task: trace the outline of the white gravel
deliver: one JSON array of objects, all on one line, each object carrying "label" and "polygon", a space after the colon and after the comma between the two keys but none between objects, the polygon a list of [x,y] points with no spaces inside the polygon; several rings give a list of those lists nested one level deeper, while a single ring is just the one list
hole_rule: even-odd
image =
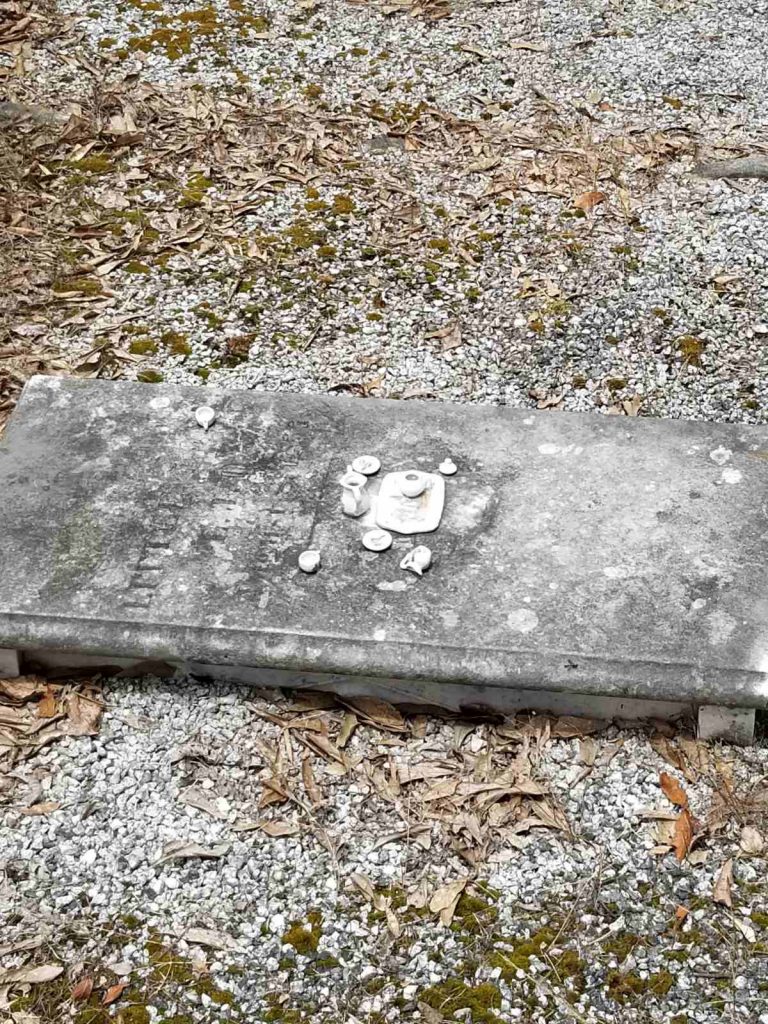
[{"label": "white gravel", "polygon": [[[106,691],[108,710],[97,738],[63,740],[20,766],[0,818],[1,906],[4,948],[36,937],[43,943],[39,955],[102,981],[128,978],[131,985],[116,1008],[146,1007],[151,1021],[215,1022],[272,1019],[327,1021],[427,1020],[434,1001],[470,996],[471,1013],[447,1001],[446,1020],[607,1021],[714,1021],[763,1019],[767,939],[765,856],[745,856],[738,843],[747,804],[718,829],[712,816],[712,780],[730,778],[735,800],[745,800],[768,765],[768,747],[711,749],[711,764],[692,784],[661,759],[643,735],[608,730],[593,741],[547,740],[545,728],[535,730],[539,780],[550,785],[569,823],[568,833],[534,830],[515,846],[490,844],[491,856],[470,870],[449,831],[425,818],[432,844],[392,838],[415,813],[407,793],[384,800],[371,780],[388,765],[484,757],[489,737],[486,726],[428,721],[424,735],[401,739],[361,725],[346,749],[353,768],[344,776],[314,757],[314,773],[325,800],[309,819],[291,804],[262,810],[269,752],[286,741],[268,715],[288,712],[287,701],[219,684],[151,680],[111,682]],[[658,783],[661,769],[682,780],[695,816],[714,830],[702,843],[704,863],[680,863],[654,852],[656,822],[645,819],[649,810],[673,812]],[[471,873],[474,878],[450,928],[427,909],[405,908],[402,901],[423,886],[428,898],[443,884]],[[365,875],[380,895],[390,897],[401,934],[395,934],[352,882],[353,873]],[[279,839],[233,827],[259,817],[304,824],[298,836]],[[712,902],[713,880],[727,857],[735,857],[732,910]],[[174,841],[225,849],[219,859],[162,860]],[[19,813],[31,801],[56,801],[61,807],[42,817]],[[483,1016],[474,1000],[484,992],[497,1016]],[[207,812],[187,803],[190,786],[207,801]],[[519,944],[532,935],[544,944],[538,957]],[[3,966],[17,966],[29,953],[4,956]],[[286,760],[283,769],[287,786],[295,772]]]}]

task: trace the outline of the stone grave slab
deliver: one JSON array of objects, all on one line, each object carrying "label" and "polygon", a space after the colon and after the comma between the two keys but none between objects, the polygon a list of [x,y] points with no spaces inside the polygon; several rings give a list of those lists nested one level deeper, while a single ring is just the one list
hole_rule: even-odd
[{"label": "stone grave slab", "polygon": [[[493,407],[206,389],[37,377],[29,381],[0,446],[0,647],[42,664],[113,663],[158,659],[212,674],[377,693],[398,701],[456,708],[483,705],[505,710],[523,706],[624,714],[719,707],[727,727],[729,709],[742,709],[738,722],[768,703],[768,429],[752,426],[517,410]],[[372,520],[342,515],[339,479],[360,454],[378,457],[382,467],[370,484],[373,493],[387,474],[412,469],[431,474],[450,455],[459,471],[445,480],[445,506],[438,530],[419,536],[398,535],[385,553],[365,551],[360,538]],[[421,578],[399,568],[403,555],[417,543],[430,546],[434,563]],[[323,566],[314,576],[301,572],[296,561],[304,549],[319,549]],[[201,403],[216,410],[214,425],[204,431],[194,417]]]}]

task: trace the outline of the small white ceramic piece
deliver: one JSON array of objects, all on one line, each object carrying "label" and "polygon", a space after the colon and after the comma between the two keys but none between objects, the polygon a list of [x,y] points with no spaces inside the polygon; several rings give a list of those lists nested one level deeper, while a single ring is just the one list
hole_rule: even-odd
[{"label": "small white ceramic piece", "polygon": [[415,470],[410,470],[400,474],[399,484],[402,494],[409,498],[416,498],[423,494],[428,482],[425,474]]},{"label": "small white ceramic piece", "polygon": [[312,574],[317,572],[321,565],[321,553],[317,550],[304,550],[299,556],[298,561],[300,569],[305,573]]},{"label": "small white ceramic piece", "polygon": [[427,546],[419,545],[408,552],[404,557],[400,563],[400,568],[406,570],[413,572],[420,576],[431,566],[432,556],[431,550]]},{"label": "small white ceramic piece", "polygon": [[355,471],[349,465],[346,472],[340,479],[342,490],[342,509],[345,514],[352,517],[359,517],[370,509],[370,497],[366,490],[368,478],[364,475]]},{"label": "small white ceramic piece", "polygon": [[195,410],[195,417],[197,422],[206,432],[215,421],[216,419],[216,414],[214,409],[209,406],[202,405]]},{"label": "small white ceramic piece", "polygon": [[367,549],[374,552],[382,552],[391,547],[393,540],[392,536],[388,531],[379,529],[367,531],[362,538],[363,546]]},{"label": "small white ceramic piece", "polygon": [[381,462],[377,457],[368,455],[358,456],[352,463],[351,467],[354,472],[367,476],[375,475],[381,467]]},{"label": "small white ceramic piece", "polygon": [[458,468],[451,458],[447,457],[438,467],[440,473],[444,476],[451,476],[456,474]]}]

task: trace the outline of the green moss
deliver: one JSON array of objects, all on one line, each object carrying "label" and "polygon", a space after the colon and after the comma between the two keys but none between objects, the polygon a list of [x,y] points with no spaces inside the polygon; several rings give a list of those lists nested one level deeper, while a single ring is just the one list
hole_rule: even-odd
[{"label": "green moss", "polygon": [[674,976],[665,970],[651,975],[644,979],[634,972],[623,972],[614,970],[609,972],[606,979],[609,996],[622,1004],[633,1001],[639,997],[648,995],[660,997],[666,996],[674,984]]},{"label": "green moss", "polygon": [[514,940],[502,939],[498,940],[509,947],[505,949],[496,949],[490,954],[488,963],[492,966],[500,968],[502,976],[506,982],[513,980],[518,970],[529,972],[531,957],[542,957],[557,938],[557,932],[553,926],[546,926],[526,939],[518,939]]},{"label": "green moss", "polygon": [[115,164],[109,157],[102,155],[89,155],[78,160],[71,161],[67,161],[68,166],[80,172],[88,174],[99,175],[109,173],[115,169]]},{"label": "green moss", "polygon": [[211,370],[207,368],[197,368],[194,372],[198,377],[204,381],[207,381],[210,375]]},{"label": "green moss", "polygon": [[303,926],[301,922],[293,922],[286,932],[282,935],[282,942],[293,947],[298,954],[306,956],[315,953],[318,948],[321,934],[319,929],[313,926],[309,928]]},{"label": "green moss", "polygon": [[148,265],[140,261],[133,260],[126,263],[122,268],[124,272],[131,274],[136,274],[149,275],[151,271]]},{"label": "green moss", "polygon": [[328,244],[324,244],[317,249],[318,255],[324,258],[334,258],[337,254],[337,250],[335,246]]},{"label": "green moss", "polygon": [[328,205],[325,201],[318,199],[308,200],[304,205],[304,207],[307,212],[320,212],[328,210]]},{"label": "green moss", "polygon": [[692,365],[697,366],[701,365],[701,357],[705,348],[705,344],[703,340],[691,335],[686,335],[676,339],[675,346],[683,360],[688,365]]},{"label": "green moss", "polygon": [[157,352],[158,348],[157,343],[148,337],[143,338],[138,338],[132,341],[129,345],[129,350],[131,354],[142,355],[153,354]]},{"label": "green moss", "polygon": [[208,190],[212,187],[213,183],[210,179],[200,173],[196,173],[187,180],[186,184],[181,193],[182,198],[180,205],[183,208],[191,208],[200,206]]},{"label": "green moss", "polygon": [[606,381],[606,385],[610,391],[615,392],[622,390],[626,387],[628,383],[627,379],[618,377],[614,378],[610,378]]},{"label": "green moss", "polygon": [[101,49],[107,49],[112,47],[116,45],[117,40],[112,37],[104,37],[100,39],[98,44]]},{"label": "green moss", "polygon": [[445,1018],[451,1018],[459,1011],[468,1009],[470,1013],[469,1018],[473,1024],[502,1024],[502,1019],[494,1011],[501,1006],[501,991],[495,984],[488,982],[472,986],[459,979],[450,979],[422,991],[419,996],[419,1000],[440,1013]]},{"label": "green moss", "polygon": [[325,241],[325,237],[324,233],[309,225],[307,221],[302,218],[300,218],[283,231],[283,233],[293,247],[299,250],[307,250],[313,247],[322,245]]},{"label": "green moss", "polygon": [[615,957],[619,963],[623,962],[635,949],[645,944],[645,940],[641,937],[635,934],[622,932],[611,937],[602,944],[602,949],[607,955]]},{"label": "green moss", "polygon": [[751,922],[761,929],[768,929],[768,913],[754,909],[751,914]]},{"label": "green moss", "polygon": [[84,276],[68,278],[57,281],[53,284],[52,289],[56,294],[67,293],[75,293],[85,296],[91,296],[103,294],[103,287],[101,281],[96,278]]},{"label": "green moss", "polygon": [[224,319],[218,316],[211,308],[209,302],[205,301],[196,306],[193,310],[197,316],[206,321],[211,328],[218,329],[225,323]]},{"label": "green moss", "polygon": [[323,86],[317,83],[307,84],[303,91],[305,97],[311,99],[319,99],[323,93]]},{"label": "green moss", "polygon": [[354,213],[356,206],[353,199],[347,195],[338,195],[333,199],[332,210],[333,213],[339,215],[348,215]]},{"label": "green moss", "polygon": [[160,340],[163,345],[167,347],[172,354],[184,356],[191,354],[192,349],[187,339],[187,335],[178,331],[169,330],[162,334]]},{"label": "green moss", "polygon": [[445,238],[433,238],[428,241],[427,246],[430,249],[444,253],[448,252],[451,248],[450,241]]},{"label": "green moss", "polygon": [[120,1024],[151,1024],[151,1016],[146,1006],[136,1004],[122,1009],[118,1012],[116,1020]]},{"label": "green moss", "polygon": [[145,383],[161,383],[165,376],[159,371],[152,369],[147,369],[137,374],[137,381]]}]

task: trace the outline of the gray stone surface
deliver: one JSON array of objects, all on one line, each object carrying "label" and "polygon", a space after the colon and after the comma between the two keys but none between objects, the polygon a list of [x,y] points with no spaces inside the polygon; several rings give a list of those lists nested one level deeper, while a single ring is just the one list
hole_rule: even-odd
[{"label": "gray stone surface", "polygon": [[[768,431],[756,427],[416,403],[35,378],[28,385],[0,449],[0,531],[4,553],[0,587],[0,645],[383,677],[483,687],[502,687],[721,705],[764,706],[768,699],[768,601],[765,596],[768,489]],[[384,472],[416,466],[431,471],[449,454],[460,468],[448,484],[441,528],[427,538],[436,561],[420,580],[397,567],[412,540],[398,537],[390,551],[377,556],[361,548],[362,522],[341,515],[338,476],[359,453],[380,456]],[[312,577],[300,572],[295,559],[307,547],[323,551],[323,569]],[[194,410],[203,398],[217,411],[216,424],[206,433],[195,423]]]}]

